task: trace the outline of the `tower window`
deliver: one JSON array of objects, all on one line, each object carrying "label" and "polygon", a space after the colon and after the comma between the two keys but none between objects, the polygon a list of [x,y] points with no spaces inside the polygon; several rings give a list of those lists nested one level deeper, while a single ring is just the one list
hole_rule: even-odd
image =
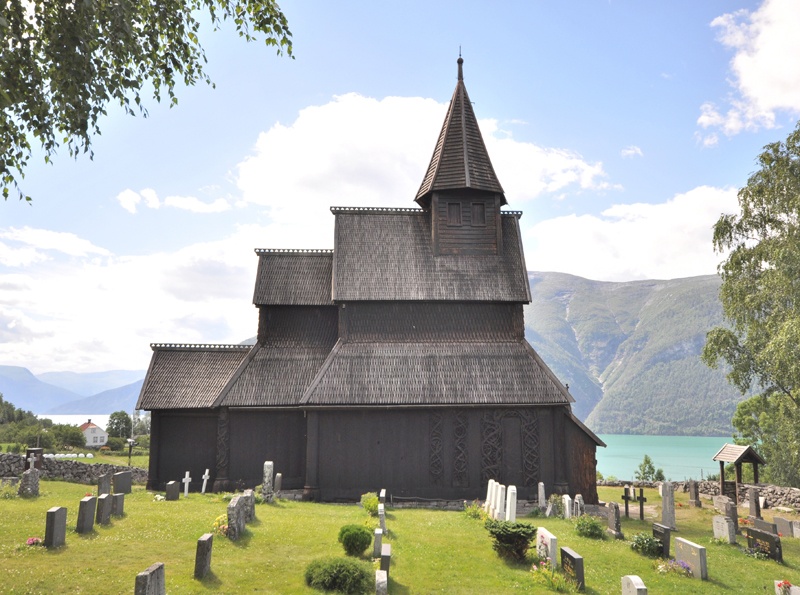
[{"label": "tower window", "polygon": [[472,203],[471,208],[471,226],[486,226],[485,204],[483,203]]},{"label": "tower window", "polygon": [[453,226],[458,226],[462,225],[461,210],[461,203],[447,203],[447,224]]}]

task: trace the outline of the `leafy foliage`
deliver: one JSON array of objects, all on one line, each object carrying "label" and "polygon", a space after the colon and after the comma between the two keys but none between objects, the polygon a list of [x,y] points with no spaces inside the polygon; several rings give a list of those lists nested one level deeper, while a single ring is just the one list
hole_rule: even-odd
[{"label": "leafy foliage", "polygon": [[341,527],[338,537],[338,541],[343,545],[345,552],[348,556],[361,556],[367,548],[372,543],[372,533],[365,525],[349,524]]},{"label": "leafy foliage", "polygon": [[[130,415],[124,411],[117,411],[110,415],[106,430],[110,437],[126,438],[131,436],[132,422]],[[115,447],[114,450],[118,450]]]},{"label": "leafy foliage", "polygon": [[489,518],[485,523],[485,527],[494,541],[493,548],[501,557],[520,562],[524,561],[531,543],[536,535],[536,527],[527,523],[494,520]]},{"label": "leafy foliage", "polygon": [[367,493],[361,495],[360,501],[361,505],[368,514],[373,517],[378,517],[378,511],[379,499],[376,493],[372,492]]},{"label": "leafy foliage", "polygon": [[587,514],[583,514],[575,519],[575,529],[579,536],[594,539],[604,539],[606,532],[604,525],[595,517]]},{"label": "leafy foliage", "polygon": [[336,591],[349,594],[356,594],[367,593],[370,589],[374,589],[371,567],[367,563],[357,561],[350,558],[326,558],[312,561],[307,567],[305,573],[306,584],[313,588],[326,591]]},{"label": "leafy foliage", "polygon": [[638,533],[633,536],[631,543],[631,549],[643,555],[650,557],[657,557],[661,556],[663,552],[663,548],[661,540],[647,533]]},{"label": "leafy foliage", "polygon": [[481,504],[479,500],[475,500],[471,502],[464,501],[464,512],[467,517],[473,519],[485,521],[488,517],[488,515]]},{"label": "leafy foliage", "polygon": [[21,198],[26,198],[18,184],[31,155],[33,142],[42,147],[47,162],[62,142],[72,157],[91,151],[91,137],[100,132],[98,121],[106,113],[108,102],[117,102],[127,113],[147,115],[142,95],[146,82],[156,102],[167,97],[172,107],[178,103],[175,88],[177,84],[192,85],[199,81],[210,82],[202,67],[207,59],[198,38],[201,13],[207,14],[216,30],[227,20],[232,21],[239,36],[249,41],[261,37],[280,54],[292,52],[291,36],[286,19],[274,0],[129,0],[125,2],[105,2],[101,0],[84,0],[77,2],[53,2],[49,0],[6,0],[0,20],[0,169],[4,199],[8,197],[10,188],[16,188]]},{"label": "leafy foliage", "polygon": [[531,575],[534,583],[542,586],[550,591],[562,593],[578,593],[579,591],[577,584],[563,573],[559,572],[546,561],[539,561],[531,566]]},{"label": "leafy foliage", "polygon": [[743,393],[756,388],[762,394],[740,404],[733,423],[739,433],[738,440],[756,445],[769,463],[764,477],[772,482],[798,486],[800,482],[792,456],[800,445],[796,422],[800,403],[800,287],[797,281],[800,276],[800,123],[785,141],[768,144],[758,158],[759,170],[752,174],[737,196],[741,213],[722,215],[715,225],[713,239],[715,250],[728,255],[718,268],[722,281],[720,296],[728,327],[718,326],[708,333],[702,355],[704,362],[713,368],[726,364],[728,380]]},{"label": "leafy foliage", "polygon": [[662,468],[656,469],[649,455],[645,454],[642,463],[640,464],[635,472],[635,479],[639,481],[664,481],[665,477]]}]

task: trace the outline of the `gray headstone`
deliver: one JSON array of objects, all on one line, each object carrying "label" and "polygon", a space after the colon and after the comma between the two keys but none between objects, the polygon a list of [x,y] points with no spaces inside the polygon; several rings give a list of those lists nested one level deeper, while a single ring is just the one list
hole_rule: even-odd
[{"label": "gray headstone", "polygon": [[252,522],[255,518],[255,495],[253,489],[244,490],[242,497],[244,499],[245,507],[245,522],[247,523]]},{"label": "gray headstone", "polygon": [[640,577],[635,575],[627,575],[622,577],[621,590],[622,595],[647,595],[647,588]]},{"label": "gray headstone", "polygon": [[755,528],[747,528],[747,534],[748,548],[761,550],[767,554],[769,558],[779,562],[783,562],[782,553],[782,549],[781,538],[776,534],[759,530]]},{"label": "gray headstone", "polygon": [[194,578],[201,579],[205,577],[210,572],[213,541],[213,533],[206,533],[199,538],[197,542],[194,574]]},{"label": "gray headstone", "polygon": [[794,536],[792,524],[788,519],[781,517],[776,516],[772,519],[777,528],[778,534],[784,537],[792,537]]},{"label": "gray headstone", "polygon": [[674,491],[672,482],[664,482],[662,485],[662,524],[673,530],[676,530]]},{"label": "gray headstone", "polygon": [[776,523],[771,523],[760,518],[751,518],[754,527],[759,530],[777,535],[779,532]]},{"label": "gray headstone", "polygon": [[132,489],[132,475],[130,471],[124,471],[113,474],[113,489],[114,493],[131,493]]},{"label": "gray headstone", "polygon": [[236,541],[245,530],[246,520],[246,503],[241,496],[235,496],[229,503],[227,509],[228,526],[227,535],[232,541]]},{"label": "gray headstone", "polygon": [[384,504],[379,503],[378,507],[379,525],[382,530],[385,534],[387,530],[386,527],[385,508]]},{"label": "gray headstone", "polygon": [[96,510],[96,498],[92,496],[87,496],[80,501],[76,528],[76,532],[80,534],[91,533],[93,528]]},{"label": "gray headstone", "polygon": [[607,532],[614,536],[615,539],[624,539],[624,536],[621,530],[621,522],[619,505],[613,501],[606,504],[607,522]]},{"label": "gray headstone", "polygon": [[582,591],[585,589],[584,564],[583,558],[571,549],[566,547],[561,547],[561,565],[563,573],[577,584],[579,590]]},{"label": "gray headstone", "polygon": [[44,546],[54,548],[65,545],[67,509],[64,507],[53,507],[47,511],[46,518],[46,526],[44,542]]},{"label": "gray headstone", "polygon": [[558,561],[558,545],[557,538],[545,528],[541,527],[537,528],[536,543],[537,553],[540,558],[550,558],[550,564],[554,569],[557,565]]},{"label": "gray headstone", "polygon": [[563,518],[568,519],[572,517],[573,507],[573,502],[572,498],[568,495],[562,495],[563,511]]},{"label": "gray headstone", "polygon": [[753,487],[748,489],[748,498],[749,502],[750,516],[756,518],[761,518],[761,510],[758,489]]},{"label": "gray headstone", "polygon": [[712,521],[713,525],[713,533],[715,539],[725,539],[728,544],[736,544],[736,533],[733,519],[717,515],[713,517]]},{"label": "gray headstone", "polygon": [[517,488],[513,485],[508,487],[506,499],[506,506],[505,521],[516,522],[517,493]]},{"label": "gray headstone", "polygon": [[112,504],[111,515],[120,517],[124,515],[124,510],[125,494],[121,493],[119,494],[114,494],[111,496],[112,500]]},{"label": "gray headstone", "polygon": [[708,574],[706,548],[682,538],[675,538],[675,558],[688,564],[692,572],[693,576],[702,580],[708,580]]},{"label": "gray headstone", "polygon": [[373,558],[379,558],[381,554],[382,543],[383,531],[379,528],[374,529],[374,537]]},{"label": "gray headstone", "polygon": [[376,570],[376,595],[388,595],[388,576],[386,571],[382,570]]},{"label": "gray headstone", "polygon": [[380,570],[386,571],[387,577],[387,581],[390,570],[391,560],[391,544],[385,543],[382,546],[380,560]]},{"label": "gray headstone", "polygon": [[738,507],[733,501],[729,500],[724,504],[722,511],[723,511],[723,516],[730,518],[733,521],[735,533],[738,534],[739,532],[739,524]]},{"label": "gray headstone", "polygon": [[712,501],[715,508],[724,513],[725,504],[731,502],[731,499],[724,495],[716,495],[712,497]]},{"label": "gray headstone", "polygon": [[180,484],[176,481],[171,481],[166,484],[166,501],[176,501],[179,499],[180,491]]},{"label": "gray headstone", "polygon": [[800,521],[791,521],[792,529],[792,536],[796,538],[800,538]]},{"label": "gray headstone", "polygon": [[98,496],[112,493],[111,488],[111,474],[109,473],[98,476]]},{"label": "gray headstone", "polygon": [[661,541],[662,545],[662,556],[665,558],[670,558],[671,529],[663,524],[654,523],[652,527],[652,532],[653,536]]},{"label": "gray headstone", "polygon": [[581,494],[577,494],[574,501],[573,506],[573,516],[578,517],[584,514],[585,510],[584,500]]},{"label": "gray headstone", "polygon": [[23,473],[17,490],[20,497],[39,497],[39,479],[40,473],[39,469],[32,467]]},{"label": "gray headstone", "polygon": [[271,503],[274,499],[274,462],[265,460],[263,468],[262,497],[265,501]]},{"label": "gray headstone", "polygon": [[702,507],[699,494],[699,487],[698,482],[694,480],[690,480],[688,483],[689,499],[689,505],[696,507]]},{"label": "gray headstone", "polygon": [[112,508],[112,496],[109,494],[103,494],[97,498],[96,517],[96,523],[99,525],[105,525],[110,523],[111,512]]},{"label": "gray headstone", "polygon": [[166,595],[165,576],[164,563],[155,563],[144,571],[140,573],[136,576],[135,587],[135,591],[134,595]]},{"label": "gray headstone", "polygon": [[543,482],[538,482],[538,506],[543,509],[545,508],[546,504],[545,486]]},{"label": "gray headstone", "polygon": [[274,493],[275,491],[276,496],[280,496],[279,495],[282,490],[282,473],[276,473],[275,478]]}]

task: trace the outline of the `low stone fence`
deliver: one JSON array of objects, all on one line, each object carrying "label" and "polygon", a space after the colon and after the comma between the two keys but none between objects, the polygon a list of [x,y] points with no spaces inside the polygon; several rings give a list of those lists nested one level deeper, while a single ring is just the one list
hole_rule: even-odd
[{"label": "low stone fence", "polygon": [[[43,460],[41,478],[46,479],[58,479],[70,482],[86,484],[96,484],[98,476],[108,473],[112,474],[122,471],[131,471],[134,483],[146,483],[148,471],[140,468],[96,463],[98,464],[89,464],[67,459],[56,459],[47,457]],[[18,477],[22,475],[25,467],[24,455],[4,453],[0,455],[0,477]]]}]

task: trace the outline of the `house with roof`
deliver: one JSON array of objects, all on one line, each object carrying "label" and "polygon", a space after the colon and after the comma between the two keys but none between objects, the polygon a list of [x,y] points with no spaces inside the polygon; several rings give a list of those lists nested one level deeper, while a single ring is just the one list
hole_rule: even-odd
[{"label": "house with roof", "polygon": [[469,499],[482,496],[490,479],[517,486],[519,498],[536,498],[538,482],[544,482],[547,493],[581,493],[586,502],[596,502],[596,447],[605,445],[572,414],[570,393],[524,338],[523,306],[531,300],[519,224],[522,212],[501,210],[508,203],[484,144],[464,83],[460,57],[457,84],[428,168],[416,197],[417,208],[330,208],[335,221],[332,250],[256,250],[258,265],[253,302],[259,313],[257,340],[254,346],[153,344],[153,355],[136,409],[151,410],[151,449],[148,488],[157,489],[189,472],[194,479],[210,468],[215,491],[261,484],[263,461],[271,460],[282,474],[284,489],[304,489],[304,497],[326,501],[355,499],[368,490],[387,488],[395,497]]},{"label": "house with roof", "polygon": [[101,446],[105,446],[108,440],[108,433],[88,419],[88,421],[78,427],[84,436],[86,445],[89,448],[100,448]]}]

